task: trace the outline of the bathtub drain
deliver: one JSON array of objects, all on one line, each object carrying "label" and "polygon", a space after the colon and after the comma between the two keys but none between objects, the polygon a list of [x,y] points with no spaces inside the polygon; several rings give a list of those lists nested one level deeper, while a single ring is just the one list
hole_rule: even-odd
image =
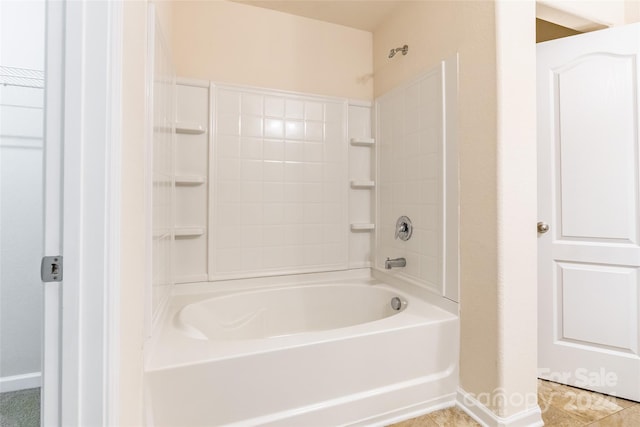
[{"label": "bathtub drain", "polygon": [[398,311],[402,309],[403,305],[407,304],[404,302],[398,297],[393,297],[391,300],[391,305],[392,309]]}]

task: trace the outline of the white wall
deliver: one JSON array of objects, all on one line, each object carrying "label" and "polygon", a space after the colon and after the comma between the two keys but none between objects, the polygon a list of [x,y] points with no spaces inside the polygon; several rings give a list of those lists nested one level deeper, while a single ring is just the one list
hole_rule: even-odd
[{"label": "white wall", "polygon": [[[44,89],[0,85],[0,310],[0,391],[38,386],[41,367],[42,287],[39,271],[43,247],[43,188],[42,184]],[[0,2],[1,30],[0,65],[43,71],[44,67],[44,25],[45,7],[44,2]],[[27,374],[26,378],[7,378]]]}]

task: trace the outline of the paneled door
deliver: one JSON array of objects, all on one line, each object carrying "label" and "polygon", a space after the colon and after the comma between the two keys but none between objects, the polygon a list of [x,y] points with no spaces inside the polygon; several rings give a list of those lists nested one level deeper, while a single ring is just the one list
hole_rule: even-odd
[{"label": "paneled door", "polygon": [[640,401],[639,319],[640,218],[638,120],[638,54],[640,50],[640,25],[630,25],[538,44],[537,55],[538,113],[539,313],[539,364],[540,378]]}]

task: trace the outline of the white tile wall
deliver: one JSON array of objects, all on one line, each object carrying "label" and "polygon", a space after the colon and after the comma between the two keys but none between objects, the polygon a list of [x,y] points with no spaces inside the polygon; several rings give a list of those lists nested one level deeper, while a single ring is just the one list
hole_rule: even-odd
[{"label": "white tile wall", "polygon": [[[437,67],[417,80],[393,90],[377,100],[378,187],[378,208],[379,218],[377,230],[376,266],[383,269],[385,258],[406,257],[407,264],[405,268],[391,270],[396,274],[407,276],[442,294],[443,290],[444,209],[443,150],[445,145],[444,120],[444,82],[442,67]],[[412,238],[405,242],[394,237],[396,219],[403,215],[409,216],[414,226]]]},{"label": "white tile wall", "polygon": [[347,170],[348,164],[346,125],[347,105],[345,100],[218,85],[214,94],[214,156],[211,207],[211,238],[212,268],[209,275],[210,280],[277,274],[344,269],[348,266]]}]

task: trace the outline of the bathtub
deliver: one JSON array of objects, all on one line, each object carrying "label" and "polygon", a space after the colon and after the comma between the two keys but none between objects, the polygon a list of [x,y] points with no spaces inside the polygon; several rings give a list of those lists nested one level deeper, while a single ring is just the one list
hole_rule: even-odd
[{"label": "bathtub", "polygon": [[383,283],[371,279],[329,283],[295,284],[230,292],[206,291],[173,296],[163,324],[155,337],[145,374],[150,424],[157,426],[298,426],[383,425],[454,404],[457,381],[458,319],[455,315]]}]

